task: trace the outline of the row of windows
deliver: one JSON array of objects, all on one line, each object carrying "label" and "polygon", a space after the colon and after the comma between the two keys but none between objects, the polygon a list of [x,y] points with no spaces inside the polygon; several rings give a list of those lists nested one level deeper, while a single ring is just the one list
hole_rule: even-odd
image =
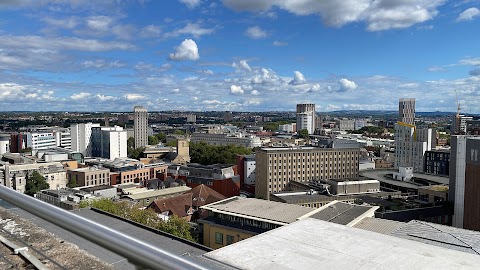
[{"label": "row of windows", "polygon": [[[215,243],[220,245],[224,245],[224,240],[223,233],[217,232],[215,234]],[[226,234],[226,245],[229,245],[234,243],[234,236]]]}]

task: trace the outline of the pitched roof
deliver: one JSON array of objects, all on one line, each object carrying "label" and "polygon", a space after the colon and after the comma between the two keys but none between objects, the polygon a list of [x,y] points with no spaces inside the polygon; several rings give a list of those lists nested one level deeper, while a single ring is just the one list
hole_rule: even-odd
[{"label": "pitched roof", "polygon": [[402,222],[390,220],[377,218],[370,218],[368,217],[363,219],[359,222],[353,226],[353,227],[370,231],[385,234],[390,234],[401,227],[406,223]]},{"label": "pitched roof", "polygon": [[169,215],[175,215],[179,217],[184,217],[189,215],[187,212],[191,206],[192,202],[192,193],[183,194],[176,196],[162,199],[158,199],[151,203],[148,207],[154,209],[158,213],[169,212]]},{"label": "pitched roof", "polygon": [[190,191],[186,192],[187,193],[192,193],[192,206],[198,207],[215,202],[225,199],[226,199],[226,197],[218,192],[214,190],[203,184],[201,184],[191,189]]},{"label": "pitched roof", "polygon": [[305,207],[297,205],[288,204],[284,203],[252,198],[245,198],[236,196],[227,199],[203,206],[202,209],[234,216],[244,217],[250,219],[265,221],[271,223],[283,225],[295,222],[299,218],[315,210],[314,208]]},{"label": "pitched roof", "polygon": [[413,220],[391,233],[391,235],[403,238],[438,246],[474,254],[480,255],[480,232],[431,223],[417,220]]}]

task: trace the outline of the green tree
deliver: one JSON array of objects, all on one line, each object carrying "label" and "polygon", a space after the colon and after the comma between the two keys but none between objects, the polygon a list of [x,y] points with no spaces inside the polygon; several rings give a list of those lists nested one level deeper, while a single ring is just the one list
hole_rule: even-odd
[{"label": "green tree", "polygon": [[72,179],[72,180],[68,182],[67,187],[69,188],[73,188],[77,187],[77,183],[76,179]]},{"label": "green tree", "polygon": [[133,137],[129,137],[131,138],[128,138],[127,143],[127,147],[132,148],[134,148],[135,141]]},{"label": "green tree", "polygon": [[148,136],[148,144],[151,145],[155,145],[159,144],[160,140],[155,136]]},{"label": "green tree", "polygon": [[136,204],[132,204],[125,202],[116,202],[111,199],[105,198],[87,201],[83,201],[79,204],[81,208],[90,207],[99,209],[121,217],[171,234],[192,241],[196,241],[192,235],[190,229],[190,225],[183,219],[179,218],[176,216],[171,216],[168,221],[164,221],[151,209],[140,209],[140,206]]},{"label": "green tree", "polygon": [[178,135],[185,135],[185,132],[181,130],[175,130],[173,133],[173,134]]},{"label": "green tree", "polygon": [[46,182],[45,178],[36,171],[34,171],[31,175],[27,175],[26,180],[25,190],[25,194],[32,196],[42,190],[51,188],[50,187],[50,185]]},{"label": "green tree", "polygon": [[252,149],[240,146],[233,145],[221,146],[215,146],[209,145],[204,142],[198,143],[190,143],[190,152],[191,162],[198,163],[205,165],[215,164],[219,163],[224,164],[236,164],[236,155],[246,155],[252,153]]},{"label": "green tree", "polygon": [[127,152],[128,156],[129,157],[133,159],[140,159],[142,156],[145,149],[144,147],[140,147],[140,148],[133,149],[131,148],[127,148]]},{"label": "green tree", "polygon": [[298,132],[298,137],[301,138],[305,139],[309,139],[309,133],[307,129],[303,129]]},{"label": "green tree", "polygon": [[159,132],[161,133],[155,134],[155,136],[160,142],[165,143],[166,141],[166,137],[165,133]]}]

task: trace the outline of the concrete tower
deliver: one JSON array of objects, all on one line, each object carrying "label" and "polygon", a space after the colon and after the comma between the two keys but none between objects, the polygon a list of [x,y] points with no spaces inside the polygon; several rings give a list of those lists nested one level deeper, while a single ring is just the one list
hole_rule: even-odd
[{"label": "concrete tower", "polygon": [[148,114],[146,109],[141,106],[135,106],[134,109],[134,130],[135,148],[144,147],[148,144],[148,130],[147,132],[148,124]]},{"label": "concrete tower", "polygon": [[309,134],[313,134],[315,130],[315,123],[316,119],[315,108],[315,104],[297,104],[296,113],[296,122],[297,132],[303,129],[307,129]]}]

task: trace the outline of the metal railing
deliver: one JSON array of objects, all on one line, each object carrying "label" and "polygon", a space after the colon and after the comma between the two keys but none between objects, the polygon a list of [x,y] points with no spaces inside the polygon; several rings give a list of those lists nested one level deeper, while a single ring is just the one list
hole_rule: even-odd
[{"label": "metal railing", "polygon": [[128,259],[129,262],[135,265],[139,268],[148,269],[210,269],[208,267],[201,265],[201,262],[193,262],[164,250],[158,248],[127,235],[120,233],[102,225],[72,213],[26,195],[1,185],[0,186],[0,198],[14,205],[54,224],[105,248]]}]

